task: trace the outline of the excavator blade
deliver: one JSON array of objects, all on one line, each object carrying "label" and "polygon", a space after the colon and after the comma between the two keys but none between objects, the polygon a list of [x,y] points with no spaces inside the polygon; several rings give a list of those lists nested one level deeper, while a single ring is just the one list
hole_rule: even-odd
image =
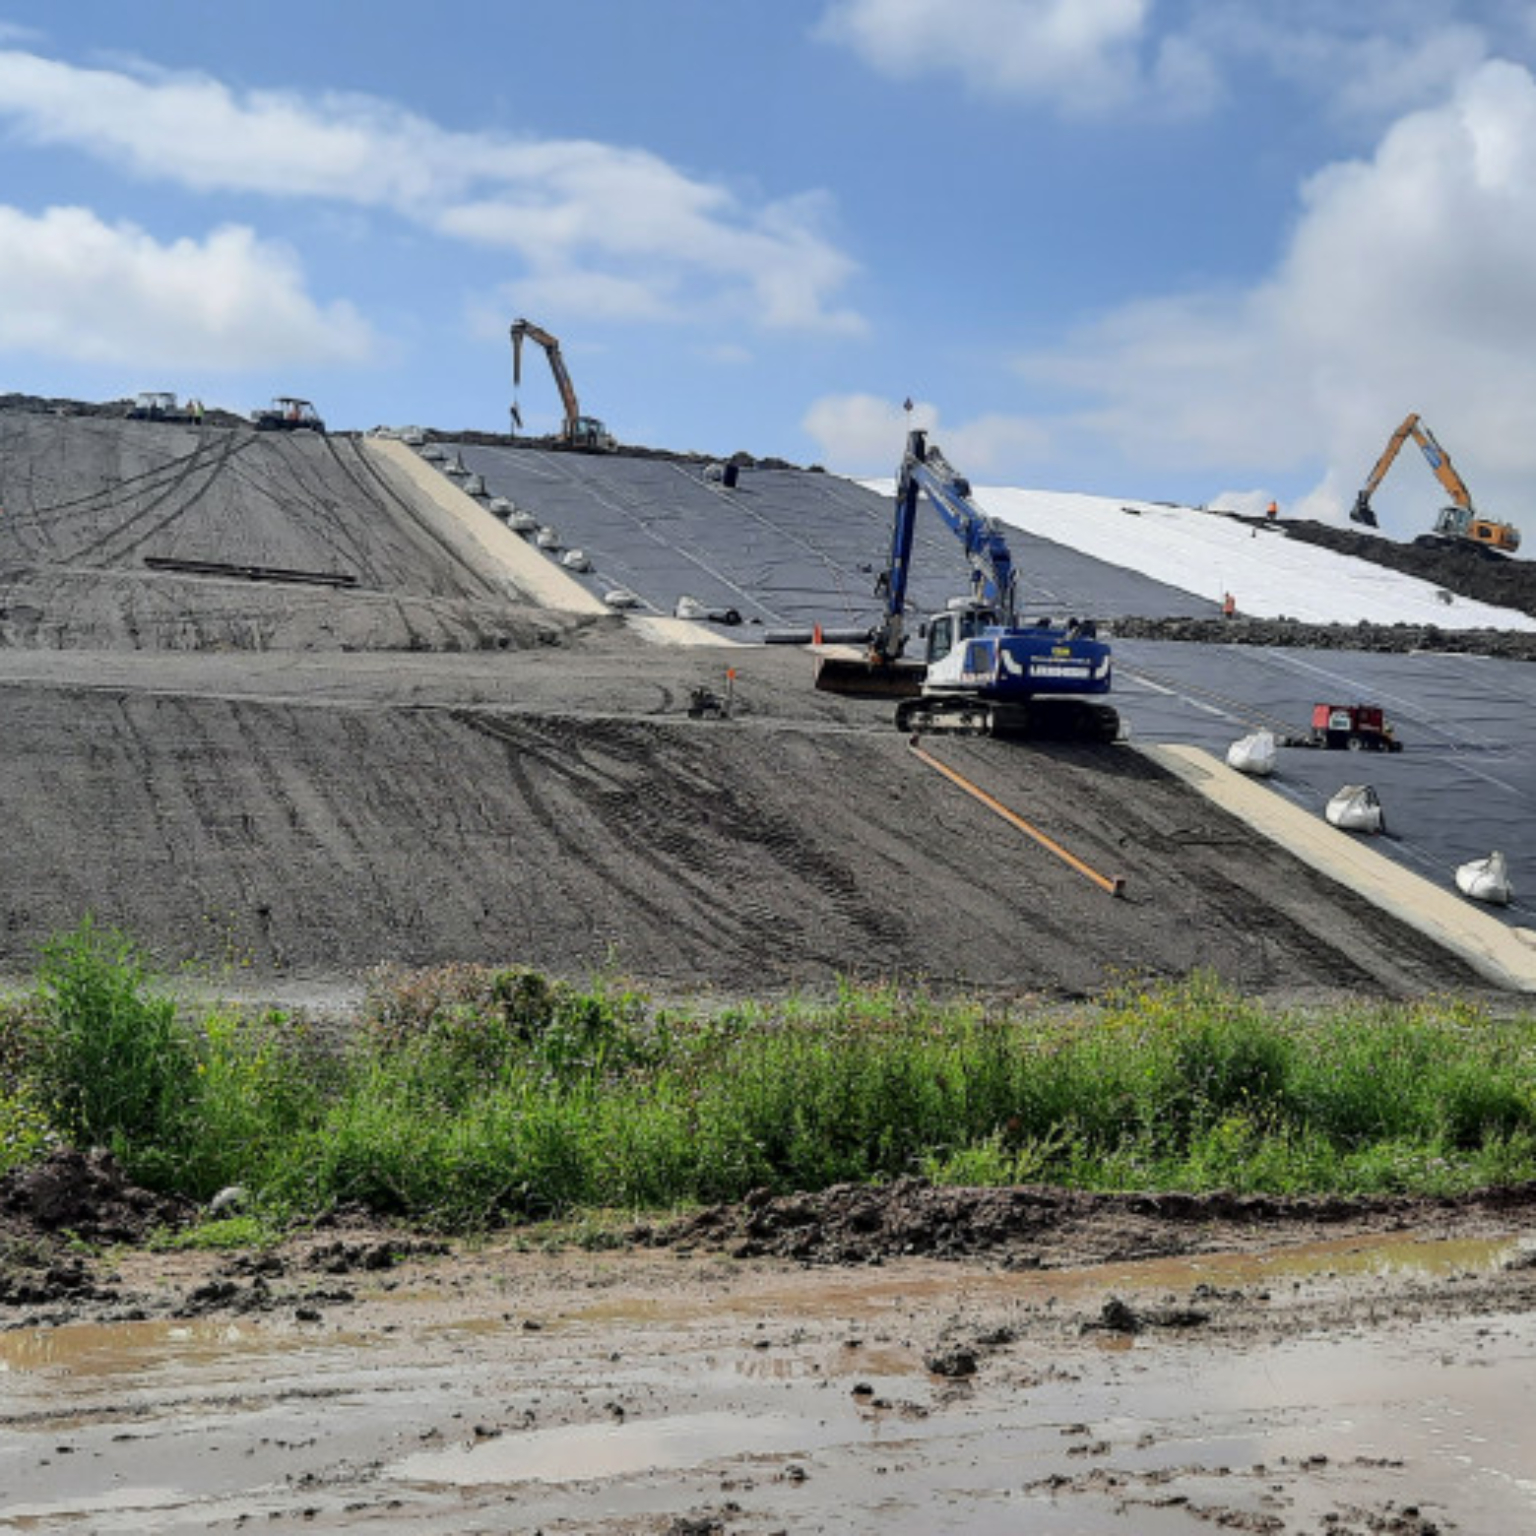
[{"label": "excavator blade", "polygon": [[872,660],[866,655],[824,652],[816,656],[815,689],[847,696],[882,699],[918,697],[927,668],[920,663]]}]

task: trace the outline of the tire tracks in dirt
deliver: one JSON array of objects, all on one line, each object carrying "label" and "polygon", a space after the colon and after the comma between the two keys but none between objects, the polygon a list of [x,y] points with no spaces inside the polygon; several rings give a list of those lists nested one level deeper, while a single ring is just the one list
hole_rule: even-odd
[{"label": "tire tracks in dirt", "polygon": [[[852,953],[850,939],[890,949],[906,939],[906,926],[872,900],[855,872],[788,822],[764,813],[688,755],[686,744],[672,739],[667,727],[635,720],[594,730],[547,717],[539,721],[455,710],[454,720],[503,744],[519,798],[555,843],[561,860],[581,860],[658,925],[681,925],[693,947],[716,952],[725,947],[745,961],[770,940],[822,962]],[[596,846],[574,834],[560,801],[594,815],[602,832]],[[780,888],[787,881],[804,888],[811,906],[798,914],[765,897],[762,890]],[[759,888],[752,866],[763,856],[775,871]],[[656,899],[663,885],[671,899]]]},{"label": "tire tracks in dirt", "polygon": [[[381,511],[388,511],[386,503],[392,504],[398,521],[403,517],[411,530],[430,542],[430,546],[446,556],[451,564],[467,576],[473,591],[465,591],[458,595],[504,599],[504,589],[485,574],[483,568],[431,525],[419,506],[396,490],[360,444],[351,441],[350,449],[355,467],[350,468],[343,462],[335,444],[327,439],[338,465],[362,495],[369,497]],[[359,470],[372,482],[372,489],[363,482]]]},{"label": "tire tracks in dirt", "polygon": [[[74,550],[69,557],[72,564],[98,554],[104,564],[121,566],[151,538],[198,504],[218,480],[234,456],[247,450],[254,440],[254,434],[241,442],[232,433],[223,435],[217,457],[211,465],[203,462],[204,442],[201,438],[197,449],[177,475],[147,503],[126,520]],[[140,526],[183,489],[191,492],[146,528]],[[202,485],[193,485],[193,476],[200,470],[207,470]]]}]

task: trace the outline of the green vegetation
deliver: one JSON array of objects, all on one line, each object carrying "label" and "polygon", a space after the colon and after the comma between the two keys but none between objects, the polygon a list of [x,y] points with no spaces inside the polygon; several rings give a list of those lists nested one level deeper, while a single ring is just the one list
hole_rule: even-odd
[{"label": "green vegetation", "polygon": [[1073,1017],[850,987],[828,1001],[750,1005],[711,1015],[666,1011],[611,983],[580,990],[525,970],[461,966],[379,975],[345,1040],[323,1037],[297,1016],[219,1011],[188,1021],[156,990],[128,940],[87,926],[47,946],[32,998],[0,1008],[0,1174],[58,1142],[107,1146],[142,1183],[204,1199],[225,1185],[244,1185],[251,1202],[234,1229],[249,1232],[345,1203],[453,1231],[607,1210],[647,1210],[914,1174],[950,1184],[1041,1182],[1093,1189],[1269,1191],[1283,1193],[1450,1192],[1536,1176],[1536,1019],[1495,1020],[1459,1002],[1291,1013],[1262,1008],[1207,977],[1150,990],[1123,989]]}]

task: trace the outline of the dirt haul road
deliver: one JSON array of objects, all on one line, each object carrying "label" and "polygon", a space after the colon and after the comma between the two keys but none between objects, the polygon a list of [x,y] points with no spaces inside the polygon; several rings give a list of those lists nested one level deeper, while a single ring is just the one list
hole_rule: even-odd
[{"label": "dirt haul road", "polygon": [[[1259,993],[1356,988],[1407,994],[1472,983],[1463,967],[1225,818],[1125,748],[1092,752],[973,743],[936,750],[1126,889],[1113,901],[916,762],[889,724],[889,708],[816,696],[803,655],[756,647],[732,651],[737,706],[730,720],[688,718],[693,688],[725,689],[725,652],[640,645],[617,618],[537,607],[456,518],[396,464],[353,439],[0,412],[0,810],[8,827],[0,968],[25,972],[42,941],[87,913],[132,932],[165,965],[234,966],[252,978],[348,978],[379,962],[520,961],[579,979],[606,965],[667,989],[814,986],[841,974],[1077,995],[1123,979],[1183,974],[1202,964]],[[355,587],[248,578],[249,570],[355,580]],[[215,564],[223,574],[188,574],[164,561]]]}]

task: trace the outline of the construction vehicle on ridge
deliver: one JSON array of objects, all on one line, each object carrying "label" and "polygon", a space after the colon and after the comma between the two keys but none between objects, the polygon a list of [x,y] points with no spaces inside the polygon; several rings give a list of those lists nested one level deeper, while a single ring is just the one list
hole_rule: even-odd
[{"label": "construction vehicle on ridge", "polygon": [[[510,333],[513,355],[514,392],[520,387],[522,346],[525,338],[544,348],[562,401],[563,411],[562,440],[570,447],[595,451],[611,451],[617,444],[600,419],[581,414],[576,392],[561,352],[559,341],[552,334],[530,321],[520,318],[513,322]],[[515,394],[510,414],[515,428],[520,430],[523,422]]]},{"label": "construction vehicle on ridge", "polygon": [[[875,586],[886,610],[861,660],[828,654],[819,655],[815,683],[820,690],[855,696],[899,698],[895,723],[899,729],[1110,742],[1119,735],[1120,718],[1112,706],[1095,701],[1111,689],[1111,651],[1090,621],[1021,623],[1018,612],[1017,575],[1006,543],[996,524],[970,502],[971,488],[920,430],[910,431],[898,479],[889,559]],[[917,507],[924,494],[964,545],[972,570],[972,592],[926,622],[918,632],[925,642],[925,663],[904,662],[906,594]]]},{"label": "construction vehicle on ridge", "polygon": [[133,404],[126,413],[126,419],[188,423],[198,419],[198,413],[193,410],[194,402],[190,401],[184,406],[178,402],[178,396],[173,392],[159,391],[143,391],[138,394]]},{"label": "construction vehicle on ridge", "polygon": [[309,430],[325,435],[326,427],[311,402],[293,397],[276,397],[270,406],[253,413],[254,426],[259,431],[286,431]]},{"label": "construction vehicle on ridge", "polygon": [[1484,517],[1476,511],[1468,488],[1444,451],[1417,413],[1411,413],[1395,431],[1359,493],[1350,514],[1351,520],[1370,527],[1379,526],[1370,499],[1393,463],[1405,440],[1412,435],[1435,475],[1452,500],[1451,504],[1441,509],[1431,532],[1417,536],[1413,542],[1423,548],[1474,547],[1493,553],[1513,554],[1520,546],[1520,531],[1511,524]]}]

